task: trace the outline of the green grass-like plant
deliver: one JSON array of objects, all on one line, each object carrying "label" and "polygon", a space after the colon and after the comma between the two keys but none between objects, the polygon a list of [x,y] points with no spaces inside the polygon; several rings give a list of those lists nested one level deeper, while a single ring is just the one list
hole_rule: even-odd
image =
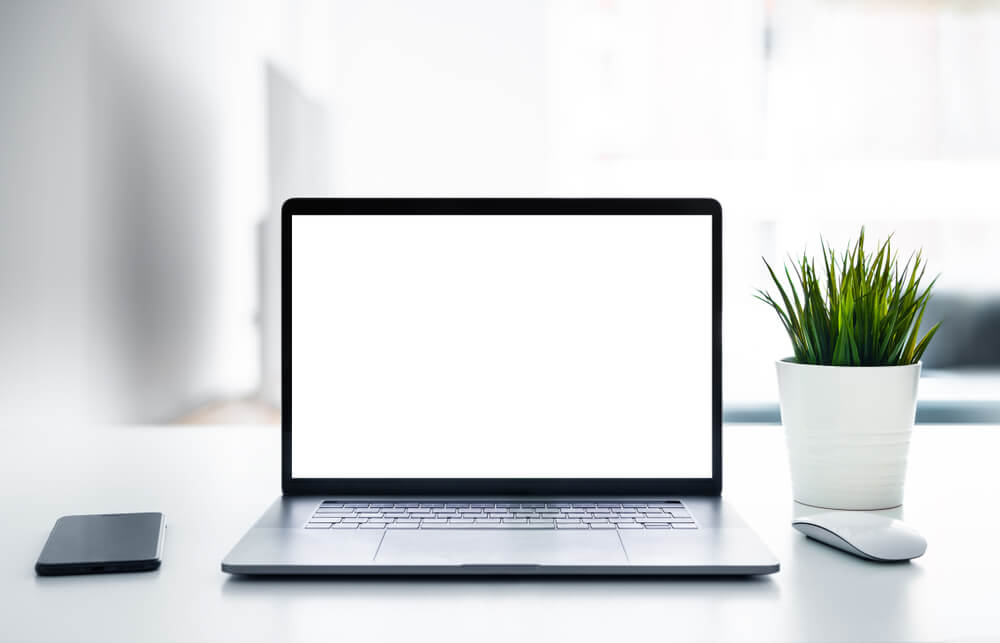
[{"label": "green grass-like plant", "polygon": [[786,264],[787,291],[771,266],[764,261],[781,298],[781,304],[766,291],[758,290],[755,297],[775,309],[791,340],[796,361],[803,364],[842,366],[893,366],[917,363],[941,324],[936,324],[918,341],[920,325],[937,276],[921,292],[920,285],[926,266],[919,251],[900,269],[889,238],[873,254],[864,250],[865,233],[862,227],[858,240],[838,258],[822,240],[824,276],[817,275],[814,262],[804,255],[797,261],[791,260],[795,280]]}]

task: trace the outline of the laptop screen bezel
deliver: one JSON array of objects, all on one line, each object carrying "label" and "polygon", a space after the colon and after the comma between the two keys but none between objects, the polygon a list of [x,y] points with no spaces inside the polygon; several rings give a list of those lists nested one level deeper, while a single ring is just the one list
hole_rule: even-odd
[{"label": "laptop screen bezel", "polygon": [[[283,203],[281,216],[282,428],[282,492],[286,495],[521,495],[547,496],[582,495],[719,495],[722,488],[722,412],[721,351],[722,324],[721,205],[713,199],[585,198],[292,198]],[[712,476],[707,478],[292,478],[292,442],[293,438],[292,397],[293,393],[291,336],[292,296],[292,217],[380,214],[407,215],[434,214],[513,214],[555,215],[616,213],[634,215],[696,215],[712,217]]]}]

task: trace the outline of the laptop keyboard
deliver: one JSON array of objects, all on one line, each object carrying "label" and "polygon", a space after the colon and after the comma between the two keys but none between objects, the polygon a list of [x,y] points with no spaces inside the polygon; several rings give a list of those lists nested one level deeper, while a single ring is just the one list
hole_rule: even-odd
[{"label": "laptop keyboard", "polygon": [[584,502],[344,502],[330,500],[321,503],[305,526],[306,529],[697,529],[697,525],[680,500],[644,503]]}]

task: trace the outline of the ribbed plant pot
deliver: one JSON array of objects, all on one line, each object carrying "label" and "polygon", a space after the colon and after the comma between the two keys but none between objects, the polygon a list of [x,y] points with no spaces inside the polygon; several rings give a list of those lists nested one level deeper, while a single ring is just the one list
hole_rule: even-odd
[{"label": "ribbed plant pot", "polygon": [[908,452],[915,414],[920,363],[902,366],[852,367],[805,365],[788,358],[776,362],[782,422],[786,433],[794,499],[804,504],[831,509],[868,510],[891,508],[902,504]]}]

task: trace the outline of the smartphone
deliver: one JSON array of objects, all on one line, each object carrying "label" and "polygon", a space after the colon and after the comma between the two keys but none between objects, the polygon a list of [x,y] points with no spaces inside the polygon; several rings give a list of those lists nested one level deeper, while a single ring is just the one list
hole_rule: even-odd
[{"label": "smartphone", "polygon": [[124,514],[75,515],[58,518],[34,567],[38,575],[61,575],[124,572],[156,570],[160,566],[165,529],[164,516],[160,513],[130,513]]}]

